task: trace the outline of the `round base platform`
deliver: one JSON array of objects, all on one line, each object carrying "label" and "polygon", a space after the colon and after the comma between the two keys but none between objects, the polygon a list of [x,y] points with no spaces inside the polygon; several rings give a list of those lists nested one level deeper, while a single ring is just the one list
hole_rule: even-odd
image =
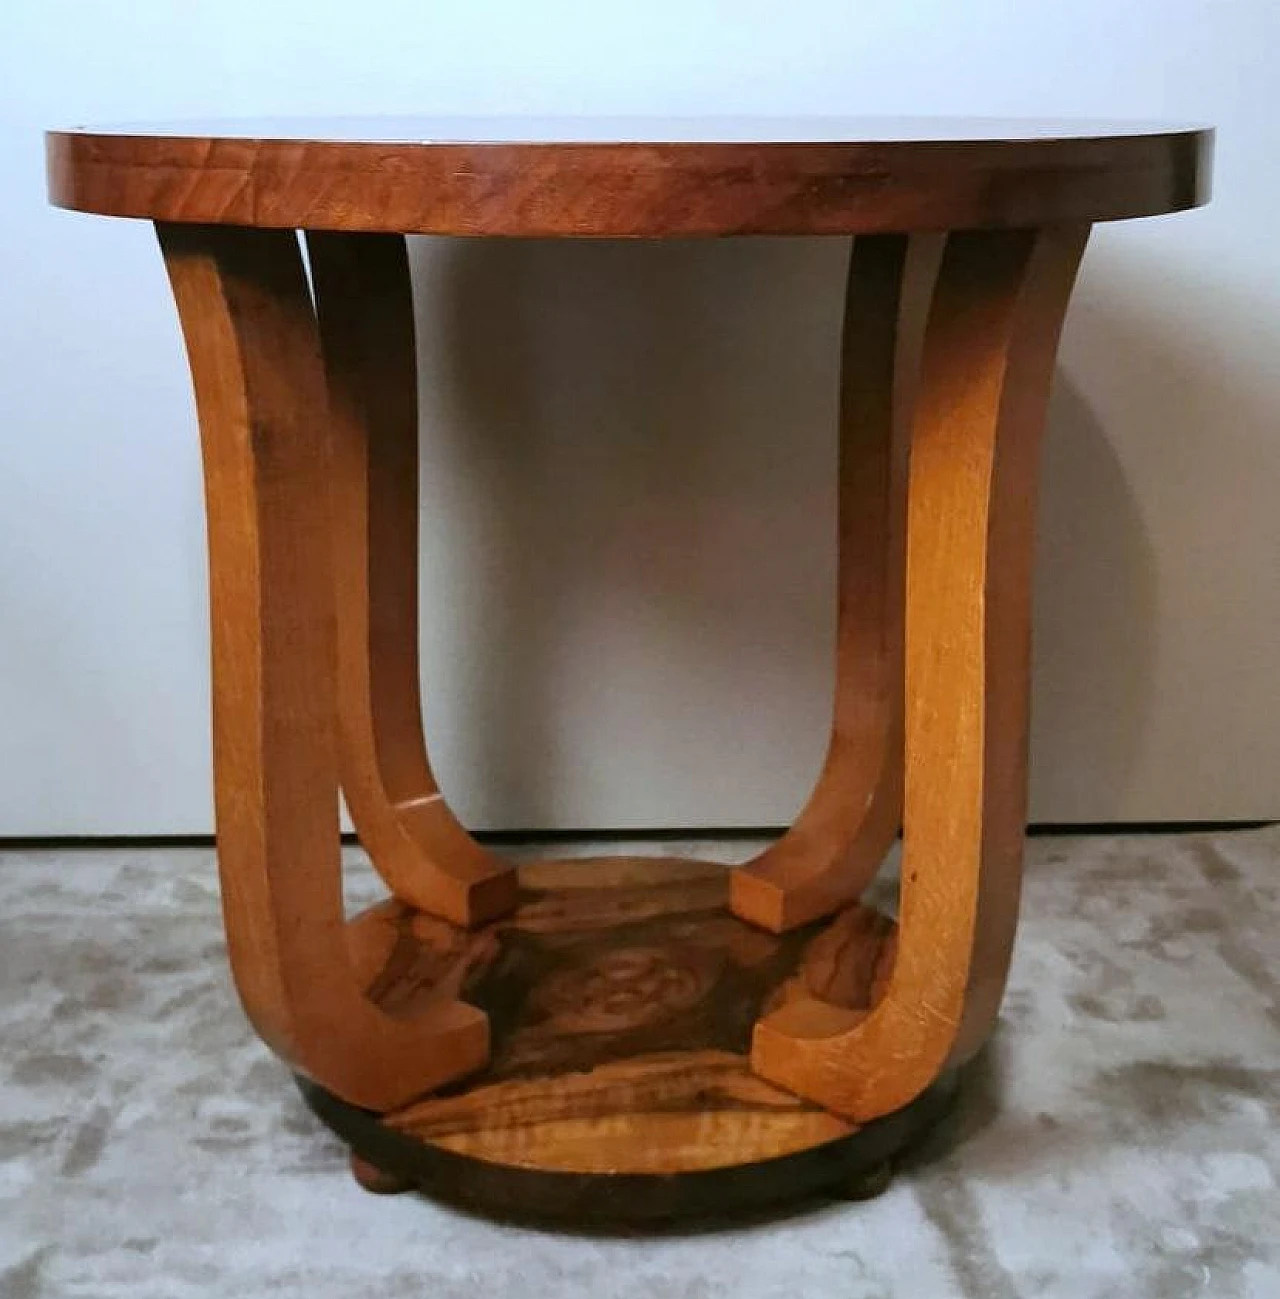
[{"label": "round base platform", "polygon": [[441,995],[460,995],[489,1014],[492,1037],[491,1061],[485,1073],[382,1116],[351,1106],[309,1080],[298,1079],[310,1107],[352,1147],[363,1184],[387,1191],[402,1183],[497,1216],[590,1223],[655,1221],[757,1209],[824,1190],[855,1196],[884,1181],[883,1166],[942,1117],[954,1092],[953,1079],[942,1080],[907,1108],[861,1127],[755,1077],[747,1064],[752,1025],[761,1015],[795,996],[816,996],[851,1008],[869,1008],[884,985],[893,957],[894,925],[862,905],[784,936],[765,933],[736,919],[728,910],[725,868],[689,861],[627,858],[538,865],[521,871],[521,901],[514,915],[469,933],[390,901],[352,922],[352,950],[372,998],[393,1014],[413,1013]]}]

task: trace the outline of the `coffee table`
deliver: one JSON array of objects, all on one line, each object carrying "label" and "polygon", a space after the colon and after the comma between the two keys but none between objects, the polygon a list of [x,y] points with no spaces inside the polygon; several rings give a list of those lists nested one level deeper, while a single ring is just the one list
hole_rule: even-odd
[{"label": "coffee table", "polygon": [[[1025,814],[1031,570],[1039,440],[1062,320],[1091,223],[1190,209],[1207,198],[1212,132],[1161,124],[822,119],[403,120],[157,124],[49,133],[49,194],[61,207],[155,222],[187,343],[204,455],[210,561],[217,837],[228,946],[239,995],[257,1033],[294,1071],[312,1108],[350,1143],[356,1173],[370,1189],[426,1188],[502,1214],[636,1220],[759,1206],[821,1189],[878,1186],[891,1159],[943,1115],[961,1072],[994,1030],[1016,928]],[[423,741],[418,664],[416,348],[406,247],[404,235],[594,238],[851,234],[840,391],[836,698],[826,764],[794,826],[732,873],[696,861],[620,859],[515,867],[468,835],[440,793]],[[351,921],[342,912],[339,791],[389,896]],[[896,921],[859,901],[902,828],[903,854]]]}]

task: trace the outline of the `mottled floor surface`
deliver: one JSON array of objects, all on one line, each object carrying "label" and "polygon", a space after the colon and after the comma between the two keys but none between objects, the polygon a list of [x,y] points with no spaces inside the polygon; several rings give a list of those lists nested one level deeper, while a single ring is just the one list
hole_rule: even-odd
[{"label": "mottled floor surface", "polygon": [[[413,1197],[373,1199],[354,1187],[338,1144],[305,1112],[294,1088],[243,1023],[226,976],[211,852],[162,849],[0,853],[0,1295],[3,1299],[286,1295],[317,1299],[503,1299],[535,1295],[705,1299],[946,1297],[1280,1298],[1280,829],[1207,836],[1046,839],[1032,841],[1019,949],[999,1036],[977,1069],[954,1125],[875,1202],[812,1205],[785,1220],[656,1238],[574,1237],[491,1224]],[[660,844],[658,851],[739,859],[751,843]],[[370,894],[369,873],[356,864],[352,889]]]}]

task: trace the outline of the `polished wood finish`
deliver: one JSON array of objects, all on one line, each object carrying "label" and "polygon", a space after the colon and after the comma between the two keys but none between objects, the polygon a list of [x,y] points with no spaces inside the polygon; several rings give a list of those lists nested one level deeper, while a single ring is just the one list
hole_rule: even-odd
[{"label": "polished wood finish", "polygon": [[208,127],[52,132],[47,137],[50,196],[60,206],[110,215],[265,227],[403,233],[644,237],[740,234],[838,234],[1031,226],[1116,219],[1178,210],[1205,201],[1212,132],[1193,129],[987,123],[828,121],[818,118],[759,129],[759,139],[743,140],[728,132],[660,122],[613,141],[562,131],[556,141],[520,140],[518,121],[481,138],[451,139],[446,123],[369,122],[364,140],[319,124]]},{"label": "polished wood finish", "polygon": [[483,1008],[492,1026],[492,1051],[484,1076],[461,1093],[426,1097],[387,1116],[385,1122],[430,1143],[485,1161],[572,1172],[677,1173],[773,1157],[851,1133],[850,1123],[751,1076],[747,1059],[752,1025],[763,1011],[809,995],[852,1009],[870,1006],[892,963],[894,926],[879,914],[854,905],[829,926],[812,926],[778,938],[736,920],[727,910],[728,874],[724,868],[695,862],[621,858],[536,866],[521,871],[521,902],[511,917],[468,933],[392,901],[354,920],[348,942],[368,996],[391,1016],[424,1014],[444,994]]},{"label": "polished wood finish", "polygon": [[[533,1214],[550,1207],[520,1200],[527,1173],[557,1174],[576,1187],[595,1178],[599,1196],[619,1211],[617,1185],[720,1173],[730,1202],[741,1170],[820,1152],[807,1175],[821,1182],[848,1182],[852,1172],[883,1162],[858,1149],[859,1126],[752,1074],[747,1057],[753,1024],[762,1013],[814,995],[849,1010],[866,1010],[882,993],[893,961],[895,926],[876,911],[854,904],[828,925],[811,925],[778,937],[745,924],[727,912],[728,874],[723,867],[688,861],[620,858],[540,865],[522,869],[520,903],[513,915],[470,933],[393,901],[376,907],[351,922],[350,946],[362,985],[389,1016],[422,1015],[440,1000],[461,997],[485,1011],[492,1026],[492,1057],[483,1078],[398,1108],[380,1119],[380,1127],[404,1139],[409,1161],[364,1156],[372,1166],[429,1177],[443,1155],[476,1162],[487,1171],[492,1202]],[[895,1145],[917,1134],[941,1112],[931,1101],[917,1113]],[[361,1167],[358,1180],[387,1189]]]},{"label": "polished wood finish", "polygon": [[423,1143],[381,1121],[377,1116],[342,1101],[309,1080],[297,1079],[304,1098],[315,1114],[358,1154],[357,1180],[377,1193],[395,1193],[411,1187],[469,1210],[515,1221],[604,1229],[683,1226],[691,1220],[714,1223],[786,1208],[823,1196],[836,1200],[863,1200],[883,1192],[892,1176],[895,1159],[921,1141],[948,1113],[957,1092],[957,1077],[947,1074],[902,1111],[859,1127],[852,1135],[788,1155],[753,1163],[680,1174],[579,1174],[490,1164]]},{"label": "polished wood finish", "polygon": [[160,240],[185,335],[199,416],[208,504],[217,835],[225,922],[237,989],[258,1034],[291,1065],[356,1104],[384,1110],[485,1065],[488,1028],[480,1011],[457,1000],[439,1001],[417,1018],[392,1018],[366,998],[353,973],[344,924],[339,854],[335,594],[326,428],[327,402],[315,323],[296,236],[285,232],[161,225]]},{"label": "polished wood finish", "polygon": [[353,1153],[350,1158],[350,1164],[352,1175],[361,1188],[375,1195],[396,1195],[405,1193],[414,1189],[413,1181],[399,1174],[385,1170],[357,1154]]},{"label": "polished wood finish", "polygon": [[[66,207],[156,219],[191,362],[203,446],[209,525],[217,824],[225,918],[236,984],[255,1029],[299,1073],[308,1102],[355,1148],[355,1175],[373,1190],[419,1185],[504,1213],[646,1218],[760,1205],[841,1181],[866,1190],[899,1147],[938,1118],[957,1072],[993,1031],[1017,919],[1025,797],[1032,545],[1039,441],[1061,323],[1090,222],[1190,207],[1207,197],[1211,131],[919,124],[912,131],[829,122],[775,124],[752,139],[738,126],[553,132],[537,143],[506,128],[312,133],[204,128],[51,133],[50,195]],[[638,236],[854,233],[845,312],[840,420],[836,689],[827,761],[797,823],[754,861],[730,874],[697,863],[633,861],[512,870],[469,837],[440,796],[423,739],[417,663],[417,418],[412,310],[403,233]],[[349,923],[342,914],[338,788],[393,898]],[[903,824],[900,928],[857,902]],[[306,231],[315,295],[309,294],[295,228]]]},{"label": "polished wood finish", "polygon": [[906,682],[906,767],[900,944],[885,998],[868,1014],[819,999],[798,1000],[762,1020],[756,1029],[751,1062],[760,1075],[861,1121],[900,1109],[945,1070],[968,1060],[991,1032],[1002,997],[1017,919],[1025,814],[1030,642],[1030,599],[1038,449],[1060,327],[1088,231],[1082,227],[1041,231],[953,233],[942,261],[927,331],[910,467],[907,557]]},{"label": "polished wood finish", "polygon": [[418,654],[418,426],[413,308],[404,238],[398,235],[341,236],[311,232],[307,245],[329,397],[338,629],[339,718],[341,787],[360,839],[394,895],[419,908],[468,926],[510,911],[516,899],[515,870],[475,842],[452,815],[431,770],[423,735]]}]

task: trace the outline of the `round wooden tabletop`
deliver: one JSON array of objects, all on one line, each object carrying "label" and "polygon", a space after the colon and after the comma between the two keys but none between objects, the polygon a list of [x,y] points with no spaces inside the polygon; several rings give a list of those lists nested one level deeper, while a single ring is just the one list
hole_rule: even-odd
[{"label": "round wooden tabletop", "polygon": [[1207,200],[1213,132],[1165,124],[988,120],[819,118],[480,119],[468,118],[158,123],[48,133],[49,197],[59,206],[106,215],[277,228],[473,235],[644,237],[747,234],[822,234],[1040,226],[1138,217],[1190,208]]}]

